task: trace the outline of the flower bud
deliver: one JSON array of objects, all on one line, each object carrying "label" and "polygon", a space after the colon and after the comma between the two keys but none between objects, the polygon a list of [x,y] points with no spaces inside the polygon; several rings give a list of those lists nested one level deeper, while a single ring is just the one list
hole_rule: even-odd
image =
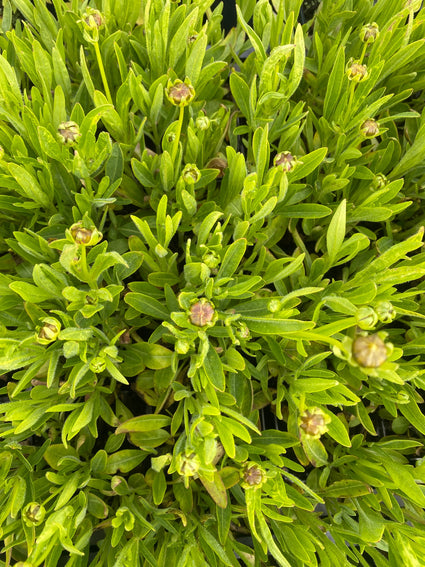
[{"label": "flower bud", "polygon": [[386,324],[391,323],[394,319],[396,315],[396,312],[391,302],[387,301],[381,301],[376,304],[375,308],[379,321]]},{"label": "flower bud", "polygon": [[380,131],[378,122],[377,122],[373,119],[369,119],[365,121],[364,121],[360,128],[361,132],[365,137],[369,138],[373,138],[379,135]]},{"label": "flower bud", "polygon": [[361,82],[367,79],[369,75],[366,65],[364,65],[358,62],[354,61],[348,67],[346,72],[349,80],[353,80],[355,82]]},{"label": "flower bud", "polygon": [[277,154],[274,159],[274,166],[281,167],[283,171],[287,172],[292,171],[298,162],[296,157],[292,155],[289,151],[285,151]]},{"label": "flower bud", "polygon": [[255,463],[247,463],[244,469],[242,476],[243,480],[241,484],[244,489],[255,487],[258,488],[264,484],[267,479],[265,470],[261,467]]},{"label": "flower bud", "polygon": [[80,221],[71,225],[70,232],[72,237],[75,243],[85,246],[93,246],[97,244],[102,238],[103,234],[94,227],[89,229],[84,227],[82,221]]},{"label": "flower bud", "polygon": [[176,352],[183,355],[187,353],[189,349],[190,345],[189,345],[188,341],[180,339],[176,341],[175,346],[175,352]]},{"label": "flower bud", "polygon": [[184,168],[182,172],[182,178],[185,183],[189,185],[192,185],[198,182],[201,176],[201,174],[199,170],[196,165],[192,164],[187,164]]},{"label": "flower bud", "polygon": [[65,145],[71,146],[75,144],[79,139],[81,135],[78,124],[73,121],[69,121],[63,122],[58,126],[58,138],[61,143]]},{"label": "flower bud", "polygon": [[25,506],[22,512],[22,518],[25,524],[30,527],[39,525],[43,522],[46,512],[45,508],[40,504],[36,502],[31,502]]},{"label": "flower bud", "polygon": [[202,131],[208,130],[211,124],[211,123],[210,119],[206,116],[205,115],[201,115],[196,118],[195,124],[197,128]]},{"label": "flower bud", "polygon": [[104,20],[102,15],[100,11],[92,8],[88,8],[84,14],[82,19],[84,27],[88,31],[96,30],[102,27]]},{"label": "flower bud", "polygon": [[220,259],[218,255],[214,252],[213,251],[205,254],[202,258],[202,262],[206,264],[208,268],[213,269],[217,268],[220,263]]},{"label": "flower bud", "polygon": [[278,299],[271,299],[268,303],[267,308],[269,312],[274,313],[278,312],[281,308],[281,301]]},{"label": "flower bud", "polygon": [[373,184],[374,188],[378,190],[381,189],[387,185],[387,179],[385,175],[379,173],[379,174],[376,175],[373,181]]},{"label": "flower bud", "polygon": [[364,306],[359,308],[355,314],[356,322],[357,326],[364,330],[369,330],[374,328],[378,321],[378,316],[374,309],[368,306]]},{"label": "flower bud", "polygon": [[352,352],[354,360],[362,367],[367,368],[378,368],[387,360],[387,348],[384,342],[378,334],[374,334],[367,336],[358,336],[354,341],[352,347]]},{"label": "flower bud", "polygon": [[240,339],[250,339],[251,336],[250,331],[246,323],[240,322],[242,323],[239,323],[237,328],[235,332],[235,335]]},{"label": "flower bud", "polygon": [[45,345],[49,344],[55,341],[59,334],[61,329],[61,325],[59,321],[55,318],[47,317],[42,320],[43,325],[40,329],[36,337],[36,341],[40,344]]},{"label": "flower bud", "polygon": [[173,82],[169,79],[165,92],[167,99],[174,105],[180,107],[189,105],[195,97],[195,90],[188,78],[186,78],[184,82],[178,79]]},{"label": "flower bud", "polygon": [[208,161],[206,168],[214,169],[218,169],[219,171],[217,178],[221,178],[224,177],[225,171],[228,167],[228,163],[227,160],[221,157],[215,157]]},{"label": "flower bud", "polygon": [[206,299],[202,297],[201,299],[192,304],[189,311],[190,322],[194,325],[201,327],[214,325],[217,317],[213,304]]},{"label": "flower bud", "polygon": [[186,477],[194,476],[198,471],[200,469],[201,463],[199,456],[195,453],[180,453],[177,457],[177,464],[176,469],[179,474]]},{"label": "flower bud", "polygon": [[90,362],[89,367],[91,371],[97,374],[102,372],[104,371],[106,367],[106,363],[104,358],[98,356],[93,358]]},{"label": "flower bud", "polygon": [[299,425],[303,433],[307,436],[311,438],[317,439],[319,438],[328,431],[327,423],[328,425],[331,420],[329,416],[325,414],[321,408],[315,407],[306,410],[300,417],[299,421]]},{"label": "flower bud", "polygon": [[379,35],[379,25],[374,22],[370,24],[367,24],[361,28],[360,34],[360,38],[362,42],[367,43],[371,43],[375,42],[375,41]]}]

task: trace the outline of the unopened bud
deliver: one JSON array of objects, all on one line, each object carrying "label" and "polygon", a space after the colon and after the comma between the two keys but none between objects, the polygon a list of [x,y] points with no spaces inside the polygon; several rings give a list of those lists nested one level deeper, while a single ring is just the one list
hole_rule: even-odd
[{"label": "unopened bud", "polygon": [[377,174],[374,179],[373,182],[373,186],[377,189],[381,189],[386,186],[388,182],[386,176],[382,174]]},{"label": "unopened bud", "polygon": [[213,304],[204,298],[200,299],[190,306],[189,314],[190,320],[192,324],[200,327],[207,326],[211,326],[216,322],[217,316]]},{"label": "unopened bud", "polygon": [[376,40],[379,35],[379,25],[374,22],[370,24],[367,24],[361,28],[360,34],[360,38],[362,42],[367,43],[372,43]]},{"label": "unopened bud", "polygon": [[378,321],[378,316],[374,309],[368,306],[365,306],[358,309],[355,314],[356,322],[357,326],[364,330],[369,330],[374,328]]},{"label": "unopened bud", "polygon": [[22,512],[22,518],[25,524],[30,527],[39,525],[43,522],[46,512],[45,508],[40,504],[36,502],[31,502],[25,506]]},{"label": "unopened bud", "polygon": [[360,336],[355,339],[352,346],[352,352],[354,359],[361,367],[368,368],[376,368],[381,366],[387,359],[387,348],[384,342],[378,334],[375,334],[367,336]]},{"label": "unopened bud", "polygon": [[242,487],[246,489],[249,488],[255,487],[259,488],[266,480],[266,473],[263,468],[255,463],[248,463],[245,468],[243,472],[243,476]]},{"label": "unopened bud", "polygon": [[93,246],[97,244],[102,238],[103,234],[94,227],[89,229],[84,227],[82,222],[80,221],[71,225],[70,232],[72,237],[75,243],[85,246]]},{"label": "unopened bud", "polygon": [[58,137],[60,142],[66,145],[71,146],[75,144],[79,139],[81,135],[78,124],[73,121],[69,121],[63,122],[58,126]]},{"label": "unopened bud", "polygon": [[361,125],[360,129],[363,135],[368,138],[373,138],[379,135],[380,131],[378,122],[377,122],[373,119],[369,119],[365,121]]},{"label": "unopened bud", "polygon": [[301,416],[299,425],[302,431],[306,436],[317,439],[319,438],[328,431],[327,425],[331,421],[329,416],[325,414],[321,408],[315,407],[306,410]]},{"label": "unopened bud", "polygon": [[375,309],[380,322],[387,324],[392,322],[396,316],[396,312],[391,302],[387,301],[381,301],[376,304]]},{"label": "unopened bud", "polygon": [[357,82],[361,82],[367,79],[369,75],[366,65],[364,65],[358,62],[352,62],[347,69],[347,73],[348,79]]},{"label": "unopened bud", "polygon": [[246,323],[241,322],[243,323],[239,323],[237,328],[235,332],[236,336],[240,339],[249,339],[251,336],[250,331]]},{"label": "unopened bud", "polygon": [[282,171],[288,172],[292,171],[297,163],[297,158],[288,151],[284,151],[277,154],[274,159],[274,166],[279,167],[279,166],[284,170]]},{"label": "unopened bud", "polygon": [[205,115],[201,115],[196,118],[195,124],[198,129],[202,131],[208,130],[211,124],[211,123],[210,119],[206,116]]},{"label": "unopened bud", "polygon": [[189,105],[195,96],[195,90],[188,78],[186,78],[184,82],[178,79],[172,83],[170,79],[165,90],[166,98],[174,105],[180,107]]},{"label": "unopened bud", "polygon": [[83,15],[83,22],[84,26],[88,31],[97,29],[101,28],[104,23],[103,17],[100,11],[90,8],[89,7]]},{"label": "unopened bud", "polygon": [[45,345],[52,343],[56,340],[60,332],[61,328],[61,324],[57,319],[48,317],[42,320],[43,325],[40,329],[36,337],[36,341],[40,344]]},{"label": "unopened bud", "polygon": [[209,160],[209,161],[206,166],[206,168],[214,169],[218,169],[219,173],[217,177],[220,178],[224,177],[225,171],[228,167],[228,163],[227,160],[221,157],[216,157]]},{"label": "unopened bud", "polygon": [[192,185],[198,182],[201,176],[201,173],[195,164],[187,164],[184,168],[182,172],[182,178],[186,184],[191,185]]},{"label": "unopened bud", "polygon": [[187,453],[183,454],[179,454],[177,457],[177,464],[176,469],[178,473],[182,476],[189,477],[193,476],[199,471],[201,464],[200,458],[197,454],[193,453]]},{"label": "unopened bud", "polygon": [[189,345],[188,341],[179,339],[179,340],[176,341],[175,346],[175,352],[176,352],[183,355],[187,353],[189,349],[190,345]]},{"label": "unopened bud", "polygon": [[92,372],[97,373],[95,374],[100,373],[104,371],[106,367],[106,363],[104,358],[98,356],[93,358],[90,362],[89,367]]}]

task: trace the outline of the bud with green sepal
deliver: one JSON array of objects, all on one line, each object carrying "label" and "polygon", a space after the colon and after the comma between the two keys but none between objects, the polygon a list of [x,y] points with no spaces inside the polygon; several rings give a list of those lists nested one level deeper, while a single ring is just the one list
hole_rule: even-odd
[{"label": "bud with green sepal", "polygon": [[182,172],[181,176],[184,182],[188,185],[193,185],[199,181],[201,177],[201,173],[198,168],[195,164],[186,164]]},{"label": "bud with green sepal", "polygon": [[361,64],[359,61],[350,61],[347,66],[346,73],[349,80],[357,83],[365,81],[369,76],[369,72],[366,65]]},{"label": "bud with green sepal", "polygon": [[374,138],[380,135],[381,131],[378,122],[373,119],[367,119],[367,120],[363,122],[360,128],[361,133],[367,138]]},{"label": "bud with green sepal", "polygon": [[22,518],[24,523],[29,527],[37,526],[43,523],[45,517],[46,511],[43,505],[36,502],[29,502],[24,508],[22,512]]},{"label": "bud with green sepal", "polygon": [[396,316],[396,312],[391,302],[387,301],[379,301],[375,306],[375,310],[377,314],[379,321],[386,324],[390,323],[394,320]]},{"label": "bud with green sepal", "polygon": [[61,324],[56,318],[47,317],[42,320],[43,324],[36,335],[36,341],[40,344],[45,345],[49,344],[53,342],[58,338],[61,328]]},{"label": "bud with green sepal", "polygon": [[254,462],[248,462],[245,466],[241,473],[242,478],[241,483],[242,488],[247,489],[257,489],[264,485],[267,480],[267,474],[265,470],[258,464]]},{"label": "bud with green sepal", "polygon": [[318,439],[328,431],[327,425],[329,424],[331,420],[329,416],[323,412],[322,408],[315,407],[306,409],[299,418],[299,425],[301,434],[314,439]]},{"label": "bud with green sepal", "polygon": [[279,167],[283,172],[289,172],[293,170],[296,166],[302,162],[298,160],[296,156],[294,156],[291,152],[287,151],[279,152],[275,157],[273,161],[275,167]]},{"label": "bud with green sepal", "polygon": [[102,238],[102,233],[93,225],[88,229],[83,221],[79,221],[75,223],[70,227],[69,232],[74,243],[81,245],[85,247],[93,246],[99,243]]},{"label": "bud with green sepal", "polygon": [[80,129],[77,123],[73,121],[67,121],[59,124],[58,129],[58,138],[61,143],[65,145],[71,146],[75,145],[81,137]]},{"label": "bud with green sepal", "polygon": [[210,301],[205,298],[201,298],[193,303],[190,307],[189,312],[189,316],[190,322],[194,325],[198,327],[210,327],[214,325],[217,320],[218,316],[215,310],[214,306]]},{"label": "bud with green sepal", "polygon": [[378,321],[378,315],[372,307],[367,306],[363,306],[358,309],[355,314],[356,322],[357,326],[364,330],[369,330],[373,329],[376,325]]},{"label": "bud with green sepal", "polygon": [[379,27],[377,23],[373,22],[374,23],[364,25],[361,29],[360,32],[360,38],[362,42],[367,43],[374,43],[378,37],[379,35]]},{"label": "bud with green sepal", "polygon": [[195,90],[189,78],[186,77],[184,81],[177,79],[173,82],[169,79],[165,90],[166,98],[175,106],[179,107],[183,107],[188,105],[192,102],[195,97]]}]

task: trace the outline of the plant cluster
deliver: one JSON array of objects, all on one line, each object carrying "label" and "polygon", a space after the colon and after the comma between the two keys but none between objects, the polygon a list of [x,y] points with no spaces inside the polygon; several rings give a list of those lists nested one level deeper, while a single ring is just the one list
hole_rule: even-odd
[{"label": "plant cluster", "polygon": [[298,23],[302,0],[239,0],[237,26],[225,34],[221,27],[222,4],[213,7],[213,0],[68,0],[4,0],[1,22],[0,53],[0,506],[1,566],[92,567],[348,566],[413,567],[424,565],[425,529],[424,389],[425,263],[423,244],[425,169],[425,11],[419,0],[323,0],[307,22]]}]

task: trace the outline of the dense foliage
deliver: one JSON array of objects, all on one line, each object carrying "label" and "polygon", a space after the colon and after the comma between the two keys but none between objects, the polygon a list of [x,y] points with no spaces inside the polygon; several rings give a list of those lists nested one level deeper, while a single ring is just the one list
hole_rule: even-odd
[{"label": "dense foliage", "polygon": [[92,0],[3,0],[0,41],[0,529],[2,566],[262,566],[339,566],[416,567],[424,565],[425,459],[423,453],[425,418],[421,410],[424,384],[425,256],[423,245],[425,166],[425,10],[417,0],[323,0],[309,21],[298,23],[302,0],[239,0],[237,25],[226,34],[221,29],[222,4],[212,8],[213,0]]}]

